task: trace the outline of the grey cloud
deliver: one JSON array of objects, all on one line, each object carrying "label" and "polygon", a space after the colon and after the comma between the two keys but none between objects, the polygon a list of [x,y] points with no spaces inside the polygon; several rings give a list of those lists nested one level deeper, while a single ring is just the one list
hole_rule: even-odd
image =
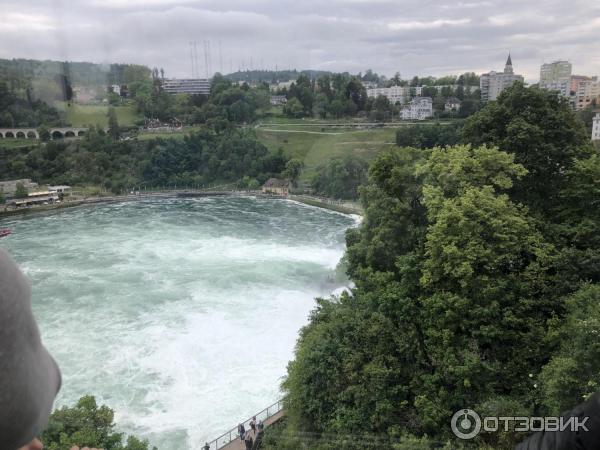
[{"label": "grey cloud", "polygon": [[219,41],[221,45],[224,72],[241,67],[266,68],[309,68],[356,72],[370,68],[387,76],[399,71],[404,76],[453,73],[501,69],[507,52],[511,50],[516,71],[535,82],[541,62],[564,57],[572,62],[576,73],[597,75],[600,71],[595,33],[600,22],[600,5],[593,0],[545,0],[465,0],[461,1],[417,0],[390,1],[384,0],[306,0],[302,2],[284,0],[81,0],[77,2],[30,0],[5,0],[4,10],[12,13],[0,19],[0,57],[21,57],[102,62],[130,62],[164,67],[168,76],[190,76],[189,41],[198,40],[199,61],[204,66],[203,40],[211,40],[212,68],[220,71]]}]

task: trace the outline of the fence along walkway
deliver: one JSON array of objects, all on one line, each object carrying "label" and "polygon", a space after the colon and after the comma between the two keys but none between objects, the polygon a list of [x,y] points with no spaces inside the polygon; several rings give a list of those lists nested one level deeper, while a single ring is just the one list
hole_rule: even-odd
[{"label": "fence along walkway", "polygon": [[[238,432],[238,425],[208,443],[210,450],[218,450],[222,449],[231,450],[245,449],[244,443],[239,439]],[[262,420],[265,428],[278,421],[284,415],[283,406],[283,400],[279,400],[255,415],[257,423]],[[253,419],[250,418],[242,422],[246,430],[250,429],[249,423]]]}]

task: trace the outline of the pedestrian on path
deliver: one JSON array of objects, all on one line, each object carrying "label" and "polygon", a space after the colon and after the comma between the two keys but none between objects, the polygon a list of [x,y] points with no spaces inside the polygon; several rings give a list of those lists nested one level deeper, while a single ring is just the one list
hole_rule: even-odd
[{"label": "pedestrian on path", "polygon": [[244,441],[246,450],[252,450],[253,442],[253,432],[250,430],[248,430],[245,434]]}]

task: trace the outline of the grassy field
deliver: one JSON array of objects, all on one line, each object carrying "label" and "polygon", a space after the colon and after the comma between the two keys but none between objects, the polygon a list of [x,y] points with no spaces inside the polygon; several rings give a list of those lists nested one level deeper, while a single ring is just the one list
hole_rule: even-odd
[{"label": "grassy field", "polygon": [[[87,105],[73,104],[69,107],[63,102],[59,102],[54,105],[60,110],[66,112],[67,119],[74,127],[81,127],[91,125],[99,125],[102,127],[106,127],[108,123],[107,113],[108,109],[108,105]],[[134,125],[135,121],[141,118],[137,113],[133,105],[116,106],[115,109],[119,126],[127,126]]]},{"label": "grassy field", "polygon": [[158,138],[169,139],[181,139],[192,132],[199,130],[202,127],[198,126],[187,126],[182,129],[183,130],[171,132],[160,132],[156,133],[148,132],[140,132],[137,137],[140,140],[150,140]]},{"label": "grassy field", "polygon": [[14,148],[26,147],[29,146],[36,145],[40,142],[34,139],[0,138],[0,147],[13,149]]},{"label": "grassy field", "polygon": [[315,130],[299,130],[295,127],[276,126],[276,127],[267,126],[255,130],[260,141],[272,151],[282,148],[287,156],[304,160],[305,168],[300,179],[308,182],[314,175],[317,167],[326,163],[329,159],[346,155],[352,155],[369,161],[382,151],[395,145],[395,130],[390,128],[377,128],[360,130],[322,126]]}]

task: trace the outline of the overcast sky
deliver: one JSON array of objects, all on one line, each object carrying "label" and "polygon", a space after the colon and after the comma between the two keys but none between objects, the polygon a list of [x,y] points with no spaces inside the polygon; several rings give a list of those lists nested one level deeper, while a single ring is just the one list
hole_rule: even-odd
[{"label": "overcast sky", "polygon": [[189,41],[196,41],[200,75],[205,76],[204,41],[210,40],[212,70],[226,72],[240,68],[308,68],[356,73],[368,69],[390,76],[399,71],[403,78],[426,75],[458,74],[467,71],[483,72],[502,69],[508,52],[511,52],[515,72],[523,74],[528,81],[537,81],[541,63],[559,59],[572,61],[574,74],[600,75],[600,0],[395,0],[116,0],[2,0],[2,14],[0,18],[0,57],[102,62],[129,62],[164,68],[168,77],[192,76]]}]

